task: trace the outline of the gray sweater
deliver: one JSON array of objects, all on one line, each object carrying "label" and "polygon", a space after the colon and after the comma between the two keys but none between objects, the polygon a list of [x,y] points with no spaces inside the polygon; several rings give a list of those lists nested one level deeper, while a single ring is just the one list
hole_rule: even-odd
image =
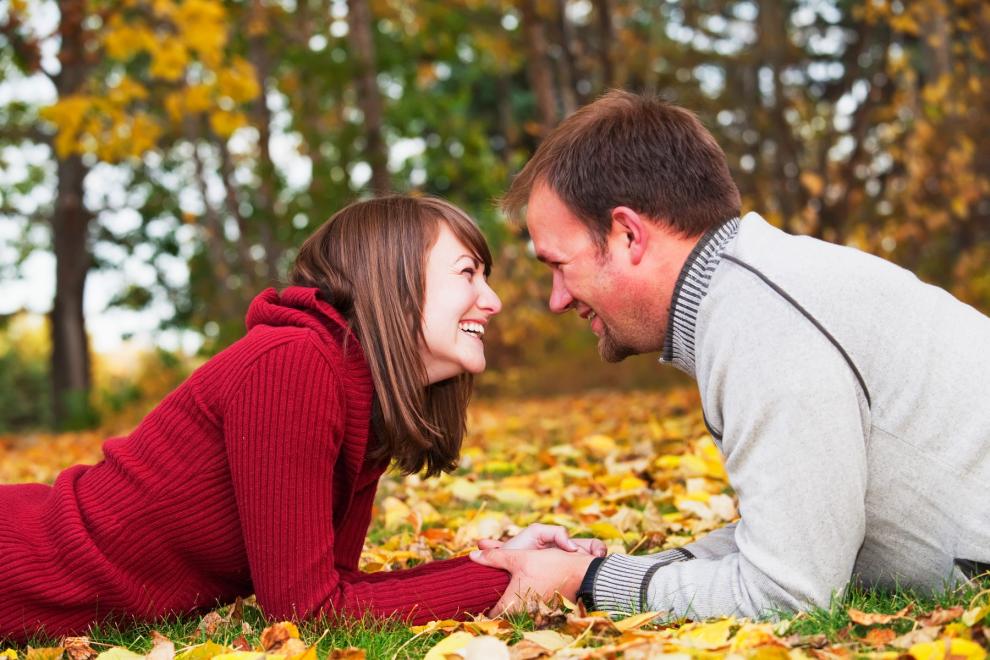
[{"label": "gray sweater", "polygon": [[697,379],[706,421],[723,454],[730,481],[739,498],[740,521],[679,550],[639,557],[612,555],[597,568],[592,592],[596,607],[616,612],[655,610],[697,617],[735,615],[758,617],[827,603],[854,578],[867,586],[937,590],[966,578],[966,561],[990,562],[990,319],[898,266],[854,249],[783,233],[752,212],[703,237],[686,264],[675,294],[662,362],[672,363]]}]

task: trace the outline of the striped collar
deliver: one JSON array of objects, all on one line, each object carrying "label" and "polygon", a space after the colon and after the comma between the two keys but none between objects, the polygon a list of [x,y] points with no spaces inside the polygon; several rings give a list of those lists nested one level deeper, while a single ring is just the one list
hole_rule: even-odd
[{"label": "striped collar", "polygon": [[684,264],[674,289],[662,354],[660,358],[661,363],[671,364],[691,376],[695,377],[695,326],[700,305],[707,292],[712,277],[721,259],[722,254],[728,244],[735,236],[739,227],[739,218],[734,218],[708,231],[697,243]]}]

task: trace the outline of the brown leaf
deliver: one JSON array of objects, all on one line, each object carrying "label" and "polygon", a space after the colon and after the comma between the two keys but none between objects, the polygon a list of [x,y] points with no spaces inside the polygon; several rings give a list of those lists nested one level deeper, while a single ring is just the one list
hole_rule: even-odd
[{"label": "brown leaf", "polygon": [[206,636],[213,636],[217,631],[218,627],[224,623],[225,619],[216,611],[212,611],[203,617],[198,627]]},{"label": "brown leaf", "polygon": [[932,626],[918,628],[896,638],[889,642],[890,646],[901,649],[908,649],[918,643],[925,643],[933,641],[937,638],[940,630],[939,626]]},{"label": "brown leaf", "polygon": [[327,656],[328,660],[365,660],[366,656],[365,650],[357,647],[347,647],[349,648],[337,649],[332,649]]},{"label": "brown leaf", "polygon": [[252,649],[250,644],[244,636],[245,635],[240,635],[231,642],[231,646],[238,651],[251,651]]},{"label": "brown leaf", "polygon": [[862,641],[867,644],[874,647],[882,647],[886,646],[897,636],[895,631],[890,628],[876,627],[878,628],[872,628],[863,636]]},{"label": "brown leaf", "polygon": [[509,648],[511,660],[535,660],[550,657],[553,653],[537,643],[524,639]]},{"label": "brown leaf", "polygon": [[[283,653],[283,647],[287,646],[292,639],[299,640],[299,635],[298,628],[292,622],[279,622],[265,628],[262,633],[260,639],[261,645],[266,653]],[[299,649],[290,655],[301,652]],[[305,651],[305,644],[301,650]]]},{"label": "brown leaf", "polygon": [[151,651],[146,656],[147,660],[174,660],[175,654],[175,646],[173,642],[156,631],[152,631],[151,635],[153,644]]},{"label": "brown leaf", "polygon": [[927,616],[918,619],[918,623],[924,626],[941,626],[960,617],[964,612],[964,608],[960,606],[955,606],[947,609],[937,608]]},{"label": "brown leaf", "polygon": [[98,654],[90,645],[90,638],[86,636],[79,636],[77,637],[65,637],[61,644],[64,648],[68,660],[90,660]]},{"label": "brown leaf", "polygon": [[893,614],[867,613],[861,611],[854,608],[849,608],[848,615],[851,621],[857,624],[864,625],[887,624],[896,619],[905,618],[913,609],[914,605],[911,603],[901,610]]}]

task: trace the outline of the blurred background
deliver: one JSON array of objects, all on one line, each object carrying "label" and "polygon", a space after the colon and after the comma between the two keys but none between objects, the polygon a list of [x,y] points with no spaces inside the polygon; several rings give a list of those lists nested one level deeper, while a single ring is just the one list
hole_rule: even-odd
[{"label": "blurred background", "polygon": [[788,230],[862,248],[906,267],[990,313],[990,9],[986,0],[693,0],[60,0],[0,0],[0,433],[131,425],[204,359],[242,336],[245,309],[257,291],[281,284],[300,241],[337,209],[354,199],[385,191],[440,194],[465,208],[480,222],[498,257],[492,280],[505,306],[486,339],[490,368],[480,381],[482,395],[526,396],[604,388],[660,388],[684,381],[649,355],[617,366],[600,364],[591,334],[572,315],[556,319],[545,309],[549,274],[530,257],[526,234],[500,216],[494,202],[551,126],[611,86],[658,94],[696,111],[724,148],[743,195],[743,205]]}]

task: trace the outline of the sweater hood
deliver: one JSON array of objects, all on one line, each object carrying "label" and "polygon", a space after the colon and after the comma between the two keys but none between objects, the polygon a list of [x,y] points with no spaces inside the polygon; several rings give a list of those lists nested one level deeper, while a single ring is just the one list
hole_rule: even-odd
[{"label": "sweater hood", "polygon": [[249,331],[258,326],[306,328],[313,331],[329,345],[356,347],[363,358],[357,338],[342,315],[331,305],[320,298],[318,288],[294,287],[287,288],[280,293],[274,288],[267,289],[258,294],[249,306],[246,318],[246,326]]}]

